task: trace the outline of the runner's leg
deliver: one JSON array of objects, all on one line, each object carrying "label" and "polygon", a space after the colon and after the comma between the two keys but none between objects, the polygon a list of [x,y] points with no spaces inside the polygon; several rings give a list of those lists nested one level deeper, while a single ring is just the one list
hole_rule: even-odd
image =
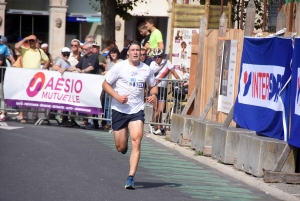
[{"label": "runner's leg", "polygon": [[130,168],[129,175],[134,176],[136,172],[140,156],[140,150],[141,142],[143,135],[143,131],[144,125],[142,121],[140,120],[135,120],[137,121],[133,121],[129,122],[128,127],[130,134],[131,142],[132,146],[132,150],[130,158]]},{"label": "runner's leg", "polygon": [[115,145],[118,152],[121,152],[126,148],[127,144],[127,137],[128,129],[127,127],[116,131],[113,131],[114,135]]}]

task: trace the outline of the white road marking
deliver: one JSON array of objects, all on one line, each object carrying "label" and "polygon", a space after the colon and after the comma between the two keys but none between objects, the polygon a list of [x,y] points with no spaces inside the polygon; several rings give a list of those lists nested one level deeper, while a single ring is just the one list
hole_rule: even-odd
[{"label": "white road marking", "polygon": [[2,122],[0,124],[0,129],[10,130],[23,128],[25,127],[13,127],[6,124],[8,123]]}]

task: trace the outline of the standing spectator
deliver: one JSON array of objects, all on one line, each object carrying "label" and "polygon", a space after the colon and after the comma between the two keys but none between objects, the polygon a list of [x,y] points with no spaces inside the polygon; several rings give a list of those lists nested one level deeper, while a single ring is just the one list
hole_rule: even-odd
[{"label": "standing spectator", "polygon": [[150,49],[159,48],[163,50],[164,48],[163,40],[161,32],[156,28],[157,24],[157,19],[153,17],[149,17],[145,19],[145,22],[148,30],[152,32],[151,33],[149,40],[149,45]]},{"label": "standing spectator", "polygon": [[99,54],[100,50],[100,45],[96,42],[95,41],[91,44],[93,45],[92,48],[92,52],[97,55],[98,55],[99,65],[99,74],[102,74],[105,70],[107,66],[106,58],[101,54]]},{"label": "standing spectator", "polygon": [[[40,63],[42,60],[46,62],[43,68],[43,69],[47,69],[49,66],[49,60],[46,54],[41,50],[37,48],[36,47],[37,39],[35,35],[31,35],[21,40],[21,41],[15,44],[15,49],[21,54],[22,58],[22,67],[24,68],[35,69],[39,69],[40,67]],[[21,122],[22,123],[26,123],[27,121],[27,112],[23,112],[23,116]],[[23,45],[26,41],[30,42],[29,43],[29,48],[25,48]],[[33,113],[34,120],[35,122],[38,118],[37,117],[37,113]]]},{"label": "standing spectator", "polygon": [[[56,62],[56,63],[53,68],[54,68],[54,70],[58,71],[63,74],[66,71],[71,71],[71,65],[69,61],[68,60],[71,51],[68,47],[64,47],[63,49],[62,47],[61,54],[62,58],[58,59]],[[62,119],[61,126],[66,126],[70,127],[77,124],[73,118],[70,123],[70,121],[68,121],[68,116],[63,116]],[[68,114],[68,111],[63,111],[63,114]]]},{"label": "standing spectator", "polygon": [[129,39],[126,39],[124,42],[124,47],[122,51],[121,52],[121,59],[125,60],[126,58],[127,60],[126,56],[127,58],[127,53],[129,45],[131,42]]},{"label": "standing spectator", "polygon": [[112,113],[113,129],[115,144],[117,151],[126,154],[128,147],[128,132],[130,136],[132,148],[130,159],[130,167],[129,174],[125,186],[126,189],[135,189],[134,178],[138,165],[141,152],[141,141],[143,136],[144,118],[144,83],[146,82],[150,88],[151,96],[147,97],[147,101],[151,103],[156,102],[157,89],[154,78],[153,73],[145,64],[139,61],[140,47],[139,43],[133,42],[129,48],[128,52],[129,56],[127,60],[117,63],[107,75],[105,80],[103,83],[103,89],[113,97],[112,102]]},{"label": "standing spectator", "polygon": [[[98,56],[97,54],[93,54],[92,49],[93,44],[91,43],[85,43],[83,46],[83,50],[85,54],[80,60],[78,64],[76,66],[77,72],[81,73],[98,74],[99,72],[99,63]],[[88,129],[94,129],[99,127],[98,125],[98,121],[96,120],[93,121],[92,119],[84,119],[81,123],[81,125],[86,125],[84,126]]]},{"label": "standing spectator", "polygon": [[[49,63],[49,68],[51,68],[53,64],[52,61],[52,57],[50,53],[48,51],[48,44],[47,43],[43,43],[41,46],[41,48],[45,53],[48,57],[49,59],[50,65]],[[45,62],[43,61],[41,61],[42,66],[44,66]]]},{"label": "standing spectator", "polygon": [[[154,73],[156,79],[166,79],[168,76],[170,71],[176,79],[180,79],[173,66],[169,60],[163,58],[163,50],[162,50],[158,48],[153,50],[153,53],[155,61],[151,62],[150,67],[151,69]],[[154,117],[153,122],[161,122],[162,112],[164,111],[166,104],[167,96],[167,92],[168,82],[166,81],[160,81],[156,80],[158,88],[158,96],[157,101],[153,106],[154,112]],[[165,133],[164,129],[161,125],[157,125],[157,130],[153,132],[153,134],[160,135]],[[151,133],[153,128],[152,128],[150,124]]]},{"label": "standing spectator", "polygon": [[106,57],[110,56],[109,55],[110,50],[114,48],[115,46],[115,39],[114,39],[110,37],[109,37],[105,40],[106,46],[102,51],[102,55]]},{"label": "standing spectator", "polygon": [[10,50],[6,44],[7,42],[7,38],[4,36],[0,36],[0,54],[4,54],[9,61],[5,63],[7,67],[8,62],[10,62],[11,65],[10,66],[15,63],[15,58],[14,60],[13,55],[10,51]]},{"label": "standing spectator", "polygon": [[92,35],[88,35],[87,37],[86,35],[85,42],[86,43],[93,43],[94,41],[94,37]]},{"label": "standing spectator", "polygon": [[153,60],[152,59],[148,57],[146,50],[143,48],[142,47],[140,57],[140,61],[148,65],[149,67],[150,65]]},{"label": "standing spectator", "polygon": [[68,59],[69,63],[70,61],[71,66],[76,66],[78,63],[81,57],[81,54],[79,50],[80,46],[80,41],[77,39],[73,39],[71,42],[71,53]]},{"label": "standing spectator", "polygon": [[[104,72],[105,75],[109,70],[111,70],[114,65],[123,60],[121,59],[120,58],[120,53],[118,49],[116,48],[112,48],[109,55],[110,59],[110,62],[108,64],[107,71]],[[111,115],[110,114],[110,105],[109,105],[111,97],[110,97],[108,93],[106,93],[105,96],[105,114],[107,119],[110,119]],[[103,126],[105,130],[110,130],[111,126],[111,122],[110,121],[106,121],[107,124]]]},{"label": "standing spectator", "polygon": [[[0,68],[0,97],[1,101],[0,104],[0,108],[6,109],[5,108],[4,96],[3,85],[5,71],[5,68]],[[6,58],[5,54],[0,54],[0,65],[1,67],[5,67],[6,65]],[[0,116],[0,122],[3,121],[5,121],[5,110],[2,110]]]},{"label": "standing spectator", "polygon": [[141,48],[147,49],[146,50],[146,52],[149,48],[149,43],[150,35],[151,35],[145,23],[144,22],[142,23],[138,26],[138,29],[141,35],[145,37],[141,40]]}]

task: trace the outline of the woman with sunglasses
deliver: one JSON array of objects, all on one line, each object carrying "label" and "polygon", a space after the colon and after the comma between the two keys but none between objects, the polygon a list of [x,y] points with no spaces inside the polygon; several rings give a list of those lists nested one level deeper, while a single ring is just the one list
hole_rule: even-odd
[{"label": "woman with sunglasses", "polygon": [[[153,72],[155,76],[157,85],[158,87],[158,91],[157,102],[153,104],[154,114],[152,122],[161,122],[162,112],[165,110],[167,97],[167,92],[168,82],[166,81],[156,80],[159,79],[167,79],[170,71],[176,79],[180,79],[173,66],[170,61],[164,58],[163,50],[159,48],[156,48],[152,50],[154,61],[150,63],[150,68]],[[150,123],[150,130],[153,134],[160,135],[165,133],[164,129],[161,125],[157,125],[157,130],[153,132],[153,128]]]},{"label": "woman with sunglasses", "polygon": [[[71,51],[68,47],[63,47],[61,53],[61,58],[56,61],[56,63],[53,68],[54,68],[54,70],[58,71],[62,74],[66,71],[75,71],[76,69],[75,67],[71,67],[71,65],[69,61],[68,61]],[[72,122],[68,121],[68,116],[63,116],[62,119],[61,126],[66,126],[70,127],[72,126],[77,122]],[[68,111],[63,111],[64,114],[68,114]],[[74,121],[73,118],[72,121]]]}]

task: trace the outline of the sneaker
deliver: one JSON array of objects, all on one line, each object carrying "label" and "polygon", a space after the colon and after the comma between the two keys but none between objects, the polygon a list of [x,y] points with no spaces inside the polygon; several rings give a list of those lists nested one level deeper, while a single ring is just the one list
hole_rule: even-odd
[{"label": "sneaker", "polygon": [[85,126],[86,129],[90,130],[94,130],[95,128],[95,126],[93,124],[89,123],[88,122]]},{"label": "sneaker", "polygon": [[70,127],[74,126],[73,125],[72,122],[66,120],[61,122],[61,126]]},{"label": "sneaker", "polygon": [[150,131],[148,132],[153,133],[154,133],[154,127],[150,124],[149,123]]},{"label": "sneaker", "polygon": [[128,176],[125,186],[125,189],[130,189],[134,190],[135,189],[134,182],[134,176]]},{"label": "sneaker", "polygon": [[154,132],[152,133],[155,135],[162,135],[162,131],[159,129],[158,129]]},{"label": "sneaker", "polygon": [[127,139],[126,148],[121,152],[122,154],[126,154],[128,150],[128,136],[127,134]]}]

